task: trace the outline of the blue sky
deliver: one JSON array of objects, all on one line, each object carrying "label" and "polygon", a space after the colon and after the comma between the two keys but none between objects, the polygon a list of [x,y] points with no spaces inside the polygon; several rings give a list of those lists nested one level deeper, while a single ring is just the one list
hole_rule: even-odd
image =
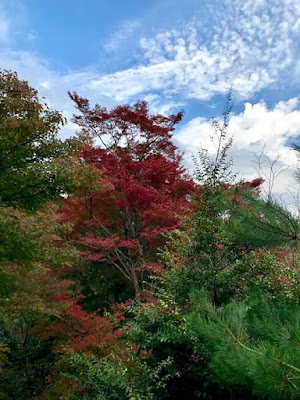
[{"label": "blue sky", "polygon": [[[211,129],[209,122],[210,117],[220,115],[229,87],[234,88],[235,106],[229,129],[234,135],[233,157],[242,177],[255,176],[252,160],[264,148],[269,157],[274,158],[281,153],[281,163],[289,165],[290,169],[282,175],[276,190],[281,193],[285,184],[293,185],[291,177],[297,156],[284,145],[300,134],[300,109],[298,100],[300,84],[300,3],[294,0],[88,0],[0,0],[0,67],[15,70],[44,96],[51,106],[63,111],[67,117],[72,117],[73,107],[66,94],[67,90],[76,90],[80,94],[109,107],[119,103],[131,103],[138,99],[147,99],[153,112],[171,113],[184,108],[186,116],[175,134],[176,145],[186,152],[185,164],[190,167],[190,154],[200,145],[214,151],[208,139]],[[61,135],[67,136],[75,129],[71,122]]]}]

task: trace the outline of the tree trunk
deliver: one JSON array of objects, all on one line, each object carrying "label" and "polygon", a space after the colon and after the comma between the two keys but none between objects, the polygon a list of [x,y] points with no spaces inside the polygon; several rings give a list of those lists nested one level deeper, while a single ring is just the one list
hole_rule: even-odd
[{"label": "tree trunk", "polygon": [[131,271],[131,275],[134,288],[136,298],[138,296],[140,292],[140,288],[138,280],[138,277],[136,272],[132,267]]}]

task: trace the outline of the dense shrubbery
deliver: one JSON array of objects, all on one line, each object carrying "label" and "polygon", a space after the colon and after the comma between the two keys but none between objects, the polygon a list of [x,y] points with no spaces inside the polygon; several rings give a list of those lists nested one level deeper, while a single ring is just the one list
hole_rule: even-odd
[{"label": "dense shrubbery", "polygon": [[74,120],[83,130],[77,137],[64,142],[56,137],[64,121],[61,115],[41,104],[34,89],[11,72],[1,72],[0,77],[0,160],[0,233],[0,309],[0,398],[7,399],[134,400],[153,399],[300,399],[299,228],[299,220],[278,204],[260,197],[261,178],[248,182],[239,182],[231,172],[231,163],[226,156],[232,142],[226,136],[231,105],[230,95],[225,109],[223,123],[213,120],[217,152],[212,159],[206,151],[200,151],[196,160],[194,181],[181,166],[181,159],[171,140],[175,125],[182,117],[182,113],[168,117],[150,114],[145,101],[131,106],[119,106],[110,111],[98,105],[91,109],[88,101],[75,94],[70,95],[80,113]]}]

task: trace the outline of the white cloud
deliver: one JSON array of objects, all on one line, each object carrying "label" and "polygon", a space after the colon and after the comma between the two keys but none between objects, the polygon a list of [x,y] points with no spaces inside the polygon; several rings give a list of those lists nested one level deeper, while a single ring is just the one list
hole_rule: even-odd
[{"label": "white cloud", "polygon": [[27,38],[29,41],[33,41],[37,39],[38,37],[37,33],[33,31],[31,31],[27,33]]},{"label": "white cloud", "polygon": [[215,10],[215,18],[212,18],[210,29],[204,28],[203,20],[193,20],[183,25],[181,29],[172,29],[168,31],[159,33],[153,37],[145,37],[140,40],[141,52],[141,64],[135,67],[98,78],[91,83],[91,87],[96,87],[105,93],[115,96],[120,100],[159,90],[168,95],[175,93],[187,98],[207,99],[218,93],[226,93],[231,83],[239,96],[246,97],[272,84],[276,83],[283,72],[295,62],[297,58],[293,49],[299,38],[300,7],[298,2],[287,0],[232,0],[224,2],[224,6]]},{"label": "white cloud", "polygon": [[129,39],[140,26],[141,24],[142,23],[138,20],[129,20],[124,22],[123,22],[115,32],[110,36],[109,40],[105,43],[104,48],[105,51],[110,52],[114,52],[119,50],[121,45],[123,44],[125,40]]},{"label": "white cloud", "polygon": [[[61,74],[53,70],[46,61],[42,59],[33,53],[24,51],[3,50],[0,54],[0,68],[5,69],[10,69],[18,72],[20,79],[28,80],[30,85],[38,90],[40,96],[45,96],[47,102],[51,108],[56,109],[63,112],[64,116],[70,119],[75,111],[74,106],[67,93],[69,91],[77,91],[80,95],[89,99],[93,102],[98,102],[104,106],[111,107],[117,103],[113,98],[104,95],[96,89],[90,88],[90,82],[97,76],[95,72],[88,70],[80,72],[71,71]],[[64,137],[74,134],[75,126],[70,123],[62,130],[61,135]]]},{"label": "white cloud", "polygon": [[[271,159],[275,159],[280,153],[280,158],[278,166],[287,166],[290,168],[280,175],[273,190],[278,193],[283,193],[288,186],[295,186],[293,175],[297,161],[297,153],[285,146],[287,139],[296,138],[300,133],[300,110],[296,109],[298,103],[297,99],[293,98],[285,102],[278,102],[273,109],[268,109],[265,103],[261,102],[256,104],[245,103],[244,109],[240,114],[231,116],[228,128],[228,134],[233,136],[233,145],[230,153],[234,162],[234,170],[240,173],[240,178],[248,179],[257,177],[254,164],[256,159],[255,154],[260,154],[264,148],[265,154]],[[192,169],[191,158],[191,154],[196,152],[199,147],[205,148],[214,155],[215,149],[210,139],[214,131],[210,121],[204,118],[199,117],[193,119],[180,129],[175,135],[175,139],[178,146],[185,151],[185,159],[187,167]]]},{"label": "white cloud", "polygon": [[[75,111],[74,106],[67,93],[69,91],[76,91],[81,95],[90,99],[92,103],[97,101],[105,106],[110,107],[116,104],[116,100],[109,96],[105,96],[96,89],[90,88],[90,82],[100,75],[91,67],[87,67],[86,70],[79,71],[65,71],[61,73],[54,70],[48,61],[32,51],[21,50],[17,45],[17,39],[22,31],[22,37],[32,41],[37,37],[37,33],[27,29],[24,10],[19,0],[3,0],[3,4],[0,5],[0,68],[17,71],[20,79],[28,80],[30,85],[38,90],[40,96],[45,96],[47,102],[51,108],[56,109],[63,112],[64,116],[70,119]],[[69,136],[75,132],[75,125],[70,122],[62,131],[61,135],[65,137]],[[19,25],[17,30],[16,28],[17,22]]]},{"label": "white cloud", "polygon": [[26,24],[26,16],[24,3],[19,0],[0,0],[0,46],[3,48],[8,48],[14,44],[18,36],[23,38],[28,36],[27,32],[22,32]]},{"label": "white cloud", "polygon": [[8,41],[9,37],[9,33],[11,22],[4,8],[5,7],[0,6],[0,42],[4,42]]},{"label": "white cloud", "polygon": [[[163,31],[151,37],[144,37],[139,40],[140,52],[139,64],[112,74],[102,75],[89,65],[85,71],[79,72],[55,73],[47,63],[35,54],[23,51],[14,51],[6,49],[0,53],[1,58],[0,67],[16,69],[20,74],[45,91],[47,97],[61,108],[66,106],[66,94],[61,97],[62,91],[73,89],[93,98],[99,93],[105,104],[116,102],[130,101],[134,99],[159,94],[161,102],[169,105],[165,110],[177,104],[181,104],[187,99],[198,99],[207,100],[216,94],[225,94],[232,84],[236,93],[245,98],[277,82],[293,61],[298,65],[293,50],[299,33],[300,7],[298,2],[287,0],[224,0],[221,6],[210,4],[210,14],[206,18],[210,24],[207,28],[205,16],[182,23],[180,28]],[[105,45],[106,50],[111,52],[115,50],[134,34],[140,25],[140,20],[124,21]],[[11,18],[3,26],[3,35],[11,36],[12,32],[10,28]],[[54,96],[54,90],[61,93]],[[154,108],[158,109],[158,104],[154,104]]]}]

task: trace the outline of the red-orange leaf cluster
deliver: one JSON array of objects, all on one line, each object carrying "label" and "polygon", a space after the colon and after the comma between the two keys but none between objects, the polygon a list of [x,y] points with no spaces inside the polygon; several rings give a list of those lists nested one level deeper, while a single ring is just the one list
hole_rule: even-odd
[{"label": "red-orange leaf cluster", "polygon": [[150,115],[146,102],[139,102],[133,105],[118,106],[110,111],[98,105],[91,109],[88,101],[74,93],[69,96],[74,100],[81,115],[74,117],[74,121],[96,141],[94,145],[87,146],[79,155],[79,160],[85,165],[90,165],[100,170],[103,184],[108,188],[100,193],[95,191],[81,192],[68,199],[64,208],[62,218],[75,223],[73,238],[81,247],[83,257],[90,261],[101,261],[110,264],[121,272],[134,286],[137,294],[139,290],[139,279],[137,273],[146,261],[156,262],[156,249],[163,243],[163,234],[178,227],[178,216],[187,214],[192,207],[187,197],[194,189],[194,183],[181,165],[181,157],[171,140],[174,125],[182,119],[182,113],[170,116]]},{"label": "red-orange leaf cluster", "polygon": [[64,295],[60,297],[60,301],[66,303],[67,307],[65,311],[57,317],[59,321],[52,324],[51,329],[51,333],[57,338],[62,340],[62,344],[57,347],[56,351],[64,352],[75,351],[73,352],[85,351],[91,348],[98,347],[102,345],[113,344],[123,333],[119,330],[115,329],[114,325],[108,317],[104,316],[99,316],[97,312],[89,313],[85,312],[80,304],[78,304],[70,297]]}]

